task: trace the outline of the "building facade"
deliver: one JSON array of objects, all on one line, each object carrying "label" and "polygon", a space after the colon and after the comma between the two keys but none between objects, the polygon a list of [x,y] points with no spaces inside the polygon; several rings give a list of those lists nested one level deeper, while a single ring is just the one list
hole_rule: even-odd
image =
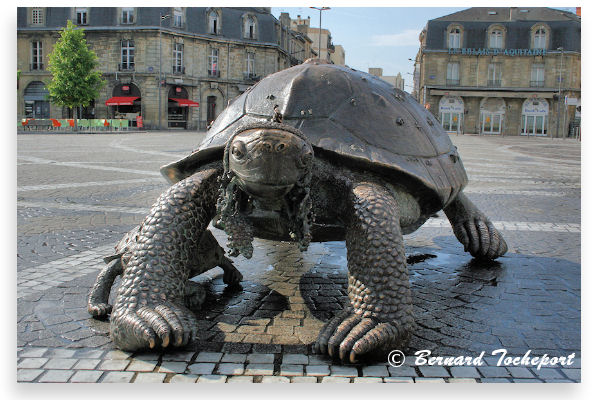
[{"label": "building facade", "polygon": [[168,128],[201,129],[210,124],[230,101],[265,76],[299,63],[312,56],[309,37],[291,30],[288,22],[283,24],[271,15],[269,8],[139,7],[19,7],[17,23],[17,67],[19,71],[17,105],[18,118],[67,118],[69,111],[48,102],[46,84],[52,79],[48,69],[48,57],[68,19],[84,30],[88,45],[98,56],[100,70],[106,83],[98,99],[82,111],[82,118],[126,118],[133,122],[137,116],[142,116],[144,126],[149,129]]},{"label": "building facade", "polygon": [[345,58],[345,50],[342,45],[334,45],[334,51],[331,55],[330,57],[333,64],[345,66],[346,65]]},{"label": "building facade", "polygon": [[390,84],[394,87],[403,91],[404,91],[404,80],[402,77],[401,73],[399,73],[395,76],[383,75],[383,68],[369,68],[368,73],[377,77]]},{"label": "building facade", "polygon": [[328,29],[310,26],[311,21],[309,17],[303,20],[299,14],[297,18],[291,21],[292,30],[293,29],[304,34],[310,38],[312,42],[312,48],[316,53],[318,58],[332,62],[332,55],[335,51],[335,47],[332,42],[332,37],[330,32]]},{"label": "building facade", "polygon": [[487,7],[476,7],[429,21],[420,35],[420,48],[415,59],[414,86],[417,99],[436,115],[447,132],[451,133],[542,136],[561,137],[573,135],[578,124],[581,94],[581,16],[564,11],[547,8]]}]

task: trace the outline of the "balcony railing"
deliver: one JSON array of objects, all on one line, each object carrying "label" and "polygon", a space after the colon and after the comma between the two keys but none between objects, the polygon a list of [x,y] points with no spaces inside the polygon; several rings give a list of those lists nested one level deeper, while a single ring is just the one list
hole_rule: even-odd
[{"label": "balcony railing", "polygon": [[446,85],[449,86],[458,86],[460,83],[460,79],[453,79],[447,78],[446,81]]},{"label": "balcony railing", "polygon": [[30,71],[43,70],[44,70],[44,64],[42,63],[31,63],[30,66]]},{"label": "balcony railing", "polygon": [[185,73],[185,67],[181,66],[173,66],[173,74],[180,75],[184,75]]},{"label": "balcony railing", "polygon": [[220,70],[213,70],[209,69],[208,72],[208,76],[215,77],[220,77]]},{"label": "balcony railing", "polygon": [[492,80],[488,80],[488,82],[487,86],[490,87],[501,87],[501,80],[495,79],[490,79]]},{"label": "balcony railing", "polygon": [[530,87],[544,87],[544,83],[546,83],[542,80],[531,80],[530,83]]},{"label": "balcony railing", "polygon": [[134,71],[135,69],[135,64],[133,63],[123,64],[125,63],[121,63],[119,64],[118,65],[118,71]]}]

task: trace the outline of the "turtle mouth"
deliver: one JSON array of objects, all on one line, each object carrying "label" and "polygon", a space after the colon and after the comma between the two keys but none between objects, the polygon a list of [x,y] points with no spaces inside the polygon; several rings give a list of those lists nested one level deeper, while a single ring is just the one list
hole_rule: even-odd
[{"label": "turtle mouth", "polygon": [[263,182],[259,182],[238,178],[237,183],[241,189],[251,196],[266,199],[274,199],[283,197],[294,187],[295,183],[287,184],[278,184]]}]

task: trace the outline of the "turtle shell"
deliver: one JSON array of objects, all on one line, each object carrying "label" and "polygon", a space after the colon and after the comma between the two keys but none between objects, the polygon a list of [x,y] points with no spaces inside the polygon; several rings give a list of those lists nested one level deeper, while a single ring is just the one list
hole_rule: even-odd
[{"label": "turtle shell", "polygon": [[247,123],[271,120],[276,105],[283,118],[283,123],[300,129],[312,144],[317,157],[331,157],[360,169],[376,171],[405,186],[417,197],[425,208],[435,212],[450,202],[467,183],[467,176],[455,147],[435,117],[411,96],[375,76],[345,67],[313,61],[289,68],[266,77],[235,99],[216,119],[198,149],[183,159],[163,167],[161,171],[168,180],[175,182],[188,176],[205,163],[222,158],[225,144],[240,126]]}]

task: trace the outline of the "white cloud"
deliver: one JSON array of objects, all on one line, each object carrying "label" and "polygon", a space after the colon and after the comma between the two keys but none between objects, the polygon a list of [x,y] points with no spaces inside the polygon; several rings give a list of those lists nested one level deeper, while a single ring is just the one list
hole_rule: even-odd
[{"label": "white cloud", "polygon": [[420,29],[408,29],[397,33],[392,34],[374,35],[372,37],[372,45],[377,46],[391,46],[395,47],[412,46],[419,45],[418,37],[419,39]]}]

